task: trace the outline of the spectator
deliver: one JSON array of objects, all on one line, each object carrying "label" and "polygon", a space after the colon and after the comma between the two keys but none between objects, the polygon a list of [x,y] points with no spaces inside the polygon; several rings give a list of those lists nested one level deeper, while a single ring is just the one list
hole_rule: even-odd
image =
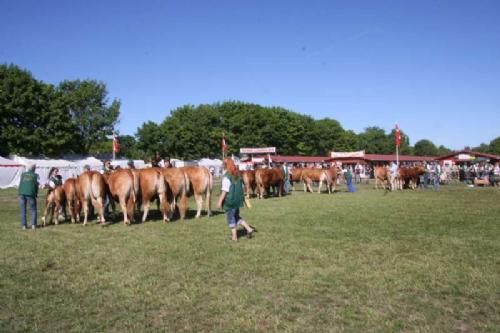
[{"label": "spectator", "polygon": [[18,192],[18,199],[20,208],[20,212],[21,226],[22,230],[26,230],[27,226],[26,215],[26,201],[29,204],[31,213],[31,227],[34,231],[36,229],[37,221],[37,200],[39,181],[38,183],[39,176],[35,173],[36,165],[32,164],[27,166],[27,170],[21,174],[19,187]]},{"label": "spectator", "polygon": [[222,208],[225,210],[227,223],[231,231],[231,241],[237,241],[237,231],[236,226],[241,225],[246,229],[248,238],[250,238],[255,230],[247,224],[247,222],[242,219],[239,214],[240,207],[243,207],[244,197],[243,184],[238,170],[231,158],[225,158],[223,163],[224,169],[227,172],[223,175],[221,193],[217,204],[217,208]]},{"label": "spectator", "polygon": [[281,173],[284,181],[284,193],[285,195],[289,194],[289,184],[290,186],[289,177],[289,169],[287,163],[288,162],[283,162],[283,163],[280,168]]},{"label": "spectator", "polygon": [[343,172],[344,172],[344,176],[349,192],[355,192],[355,189],[352,183],[352,174],[350,168],[345,168]]}]

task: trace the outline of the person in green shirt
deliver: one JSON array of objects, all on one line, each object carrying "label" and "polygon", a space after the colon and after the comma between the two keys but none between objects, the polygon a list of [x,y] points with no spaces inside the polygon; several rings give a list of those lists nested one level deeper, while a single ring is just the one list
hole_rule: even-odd
[{"label": "person in green shirt", "polygon": [[222,180],[222,187],[220,196],[217,204],[217,208],[223,208],[226,213],[226,218],[228,226],[231,230],[231,241],[238,241],[236,225],[242,225],[246,230],[248,238],[251,238],[255,230],[247,224],[247,222],[242,219],[239,214],[239,209],[243,206],[244,200],[243,184],[238,170],[231,158],[225,158],[223,165],[225,173]]},{"label": "person in green shirt", "polygon": [[37,200],[39,182],[38,184],[39,175],[35,173],[36,165],[32,164],[27,166],[27,171],[23,172],[21,176],[18,193],[18,199],[20,208],[20,212],[21,226],[22,230],[26,230],[27,226],[26,215],[26,203],[28,202],[31,212],[31,228],[36,230],[37,220]]}]

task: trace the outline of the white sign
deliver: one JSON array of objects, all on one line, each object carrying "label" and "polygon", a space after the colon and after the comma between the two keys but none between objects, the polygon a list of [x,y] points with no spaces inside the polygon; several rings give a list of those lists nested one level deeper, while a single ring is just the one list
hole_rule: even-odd
[{"label": "white sign", "polygon": [[272,153],[276,153],[276,148],[274,147],[266,147],[264,148],[240,148],[240,153],[245,154],[259,154]]},{"label": "white sign", "polygon": [[469,160],[474,159],[470,156],[472,155],[466,154],[459,154],[458,157],[459,160]]},{"label": "white sign", "polygon": [[350,152],[331,152],[331,157],[334,158],[362,158],[366,155],[365,154],[364,150],[360,151]]}]

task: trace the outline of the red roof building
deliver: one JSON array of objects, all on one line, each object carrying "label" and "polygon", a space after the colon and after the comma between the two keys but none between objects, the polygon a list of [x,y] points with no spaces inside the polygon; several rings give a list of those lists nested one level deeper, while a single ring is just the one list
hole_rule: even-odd
[{"label": "red roof building", "polygon": [[500,156],[498,155],[491,154],[466,150],[462,150],[458,151],[455,151],[449,154],[436,158],[441,162],[448,160],[459,164],[476,161],[480,159],[482,160],[489,161],[495,163],[500,161]]}]

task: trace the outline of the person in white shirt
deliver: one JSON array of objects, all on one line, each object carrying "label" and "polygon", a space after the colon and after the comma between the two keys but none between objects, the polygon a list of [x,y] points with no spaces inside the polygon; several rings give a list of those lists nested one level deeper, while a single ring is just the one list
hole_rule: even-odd
[{"label": "person in white shirt", "polygon": [[396,180],[398,176],[398,166],[396,162],[392,161],[389,168],[390,180],[391,187],[391,191],[394,191],[396,188]]}]

